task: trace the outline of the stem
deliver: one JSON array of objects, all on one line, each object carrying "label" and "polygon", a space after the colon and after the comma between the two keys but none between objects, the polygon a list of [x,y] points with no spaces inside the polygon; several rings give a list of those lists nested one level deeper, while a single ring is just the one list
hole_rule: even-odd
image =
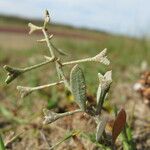
[{"label": "stem", "polygon": [[87,58],[79,60],[78,60],[67,62],[62,63],[63,67],[65,65],[76,64],[84,62],[92,61],[92,58]]},{"label": "stem", "polygon": [[33,69],[35,69],[42,66],[47,64],[53,61],[55,59],[53,58],[49,59],[51,60],[45,61],[43,62],[29,67],[27,67],[23,69],[23,73],[29,71]]},{"label": "stem", "polygon": [[49,51],[52,57],[54,57],[55,56],[53,51],[51,47],[50,40],[46,31],[44,27],[42,30],[42,31],[45,37],[46,42],[49,49]]},{"label": "stem", "polygon": [[67,116],[72,115],[76,113],[83,112],[83,110],[79,109],[73,111],[62,113],[63,114],[58,114],[58,118],[61,118]]},{"label": "stem", "polygon": [[76,113],[83,112],[83,110],[79,109],[73,111],[62,113],[57,113],[59,114],[51,112],[49,113],[50,112],[46,113],[45,111],[44,115],[45,113],[45,119],[43,123],[44,124],[49,124],[59,119],[67,116],[72,115]]},{"label": "stem", "polygon": [[58,82],[52,83],[40,86],[34,87],[31,88],[31,91],[39,90],[45,88],[49,87],[63,83],[65,81],[60,81]]}]

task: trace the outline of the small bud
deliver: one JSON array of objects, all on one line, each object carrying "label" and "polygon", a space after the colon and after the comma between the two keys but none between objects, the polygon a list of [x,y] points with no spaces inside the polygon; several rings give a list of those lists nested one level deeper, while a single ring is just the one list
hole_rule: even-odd
[{"label": "small bud", "polygon": [[46,27],[46,26],[50,21],[50,16],[48,10],[45,10],[44,19],[44,27]]},{"label": "small bud", "polygon": [[7,84],[8,84],[16,78],[24,72],[22,71],[24,70],[15,68],[5,65],[3,68],[8,72],[7,75],[8,75],[5,81]]},{"label": "small bud", "polygon": [[43,29],[42,28],[31,23],[29,23],[28,26],[30,29],[29,34],[33,33],[35,31]]},{"label": "small bud", "polygon": [[107,50],[105,47],[105,49],[94,57],[91,59],[94,61],[102,63],[106,65],[109,65],[110,63],[109,59],[108,61],[106,54]]},{"label": "small bud", "polygon": [[23,98],[30,94],[32,91],[33,90],[29,87],[17,86],[17,90],[20,92],[21,96],[21,98]]},{"label": "small bud", "polygon": [[104,76],[102,74],[98,73],[99,83],[100,81],[99,86],[97,92],[97,113],[98,113],[100,112],[105,99],[108,92],[111,84],[112,82],[112,71],[107,71]]},{"label": "small bud", "polygon": [[112,82],[112,71],[107,71],[104,76],[100,73],[98,73],[98,76],[100,84],[103,89],[108,89],[110,85]]}]

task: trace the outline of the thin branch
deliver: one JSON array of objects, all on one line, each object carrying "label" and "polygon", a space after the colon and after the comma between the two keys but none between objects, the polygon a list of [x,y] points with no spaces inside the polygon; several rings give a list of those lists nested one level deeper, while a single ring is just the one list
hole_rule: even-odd
[{"label": "thin branch", "polygon": [[79,60],[72,61],[63,63],[61,64],[64,65],[77,64],[83,62],[92,62],[90,61],[98,62],[102,63],[106,65],[109,65],[110,61],[108,60],[106,54],[107,50],[105,47],[105,49],[95,56],[93,57],[83,59]]},{"label": "thin branch", "polygon": [[53,83],[52,83],[40,86],[30,88],[32,89],[32,91],[43,89],[46,88],[60,84],[64,82],[65,81],[61,81]]},{"label": "thin branch", "polygon": [[67,62],[62,63],[63,67],[65,65],[78,64],[79,63],[92,61],[92,58],[87,58],[79,60],[78,60]]},{"label": "thin branch", "polygon": [[45,121],[44,119],[43,124],[49,124],[61,118],[72,115],[76,113],[83,112],[83,110],[79,109],[76,110],[68,112],[62,113],[58,114],[60,113],[56,113],[48,110],[43,110],[44,112],[45,117],[44,115]]},{"label": "thin branch", "polygon": [[21,98],[23,98],[27,96],[33,92],[34,91],[46,88],[60,84],[64,82],[65,81],[60,81],[58,82],[52,83],[40,86],[35,87],[31,87],[17,86],[18,91],[21,93]]},{"label": "thin branch", "polygon": [[56,61],[56,58],[46,57],[45,55],[46,61],[43,62],[29,67],[23,68],[16,68],[6,65],[3,67],[8,73],[7,75],[8,75],[5,81],[7,84],[8,84],[14,80],[15,79],[22,74],[26,72],[37,68],[47,64],[53,61]]},{"label": "thin branch", "polygon": [[38,64],[28,67],[24,68],[23,71],[24,72],[26,72],[37,68],[47,64],[54,61],[55,60],[54,57],[51,57],[50,59]]},{"label": "thin branch", "polygon": [[52,57],[55,57],[53,50],[52,50],[49,37],[44,27],[42,30],[42,31],[45,37],[46,42],[49,49],[49,51]]}]

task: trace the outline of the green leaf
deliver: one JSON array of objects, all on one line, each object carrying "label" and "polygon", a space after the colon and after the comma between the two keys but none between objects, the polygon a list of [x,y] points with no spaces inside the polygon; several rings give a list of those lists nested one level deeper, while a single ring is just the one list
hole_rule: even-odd
[{"label": "green leaf", "polygon": [[5,148],[3,140],[0,134],[0,150],[5,150]]},{"label": "green leaf", "polygon": [[83,72],[78,66],[79,65],[75,65],[72,69],[71,71],[70,78],[71,90],[73,95],[76,102],[84,112],[86,109],[86,87],[85,80]]}]

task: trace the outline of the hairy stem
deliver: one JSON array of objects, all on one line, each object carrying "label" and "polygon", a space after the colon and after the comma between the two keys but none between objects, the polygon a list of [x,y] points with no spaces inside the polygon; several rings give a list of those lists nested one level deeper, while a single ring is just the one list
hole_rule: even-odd
[{"label": "hairy stem", "polygon": [[38,64],[28,67],[24,68],[23,71],[24,72],[26,72],[37,68],[47,64],[55,60],[53,59],[55,58],[52,58],[48,60]]},{"label": "hairy stem", "polygon": [[83,112],[83,110],[79,109],[73,111],[62,113],[63,114],[59,114],[59,118],[61,118],[67,116],[72,115],[76,113]]},{"label": "hairy stem", "polygon": [[27,87],[21,86],[17,86],[18,91],[21,93],[21,98],[23,98],[30,94],[34,91],[49,87],[62,83],[64,82],[62,81],[58,81],[60,82],[57,82],[45,85],[34,87]]},{"label": "hairy stem", "polygon": [[48,112],[44,112],[45,116],[44,118],[46,119],[43,121],[43,124],[49,124],[59,119],[67,116],[72,115],[76,113],[83,112],[83,110],[79,109],[73,111],[62,113],[60,113],[56,114],[58,113]]},{"label": "hairy stem", "polygon": [[38,90],[49,87],[57,85],[63,83],[65,81],[60,81],[58,82],[52,83],[40,86],[34,87],[31,88],[32,91]]},{"label": "hairy stem", "polygon": [[63,67],[65,65],[76,64],[84,62],[92,61],[92,58],[87,58],[79,60],[78,60],[67,62],[62,63]]},{"label": "hairy stem", "polygon": [[42,30],[42,31],[45,37],[47,45],[49,49],[49,51],[52,57],[54,57],[55,56],[53,50],[52,50],[49,37],[44,27]]}]

